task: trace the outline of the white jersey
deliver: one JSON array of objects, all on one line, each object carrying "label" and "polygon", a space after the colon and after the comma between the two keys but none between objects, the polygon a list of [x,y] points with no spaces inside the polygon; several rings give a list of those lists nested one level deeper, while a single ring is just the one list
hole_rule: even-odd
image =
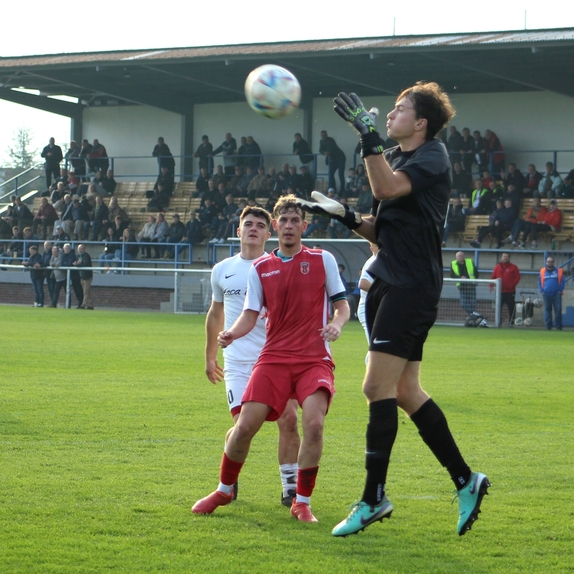
[{"label": "white jersey", "polygon": [[[357,317],[362,325],[366,335],[368,341],[369,337],[367,330],[365,312],[365,307],[366,299],[368,292],[360,289],[360,298],[357,309]],[[362,269],[361,275],[359,280],[364,279],[372,283],[374,279],[368,272],[370,265],[376,260],[376,255],[372,255],[365,263]]]},{"label": "white jersey", "polygon": [[[211,280],[213,301],[224,304],[225,323],[224,327],[227,331],[234,323],[243,310],[247,287],[248,273],[255,260],[245,260],[239,254],[222,261],[215,265],[212,271]],[[246,363],[254,363],[258,358],[266,338],[266,328],[264,318],[260,317],[255,326],[247,335],[236,340],[223,350],[224,360]]]}]

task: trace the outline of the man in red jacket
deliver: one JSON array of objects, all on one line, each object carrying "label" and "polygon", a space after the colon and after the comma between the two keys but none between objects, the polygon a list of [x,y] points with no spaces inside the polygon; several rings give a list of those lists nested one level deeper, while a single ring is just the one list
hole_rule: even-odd
[{"label": "man in red jacket", "polygon": [[[508,253],[502,253],[501,260],[495,267],[491,275],[491,279],[501,279],[501,289],[502,293],[499,310],[501,315],[503,305],[507,305],[509,320],[509,327],[512,323],[515,301],[516,287],[520,280],[520,273],[517,266],[510,262],[510,257]],[[491,285],[492,290],[495,285]]]}]

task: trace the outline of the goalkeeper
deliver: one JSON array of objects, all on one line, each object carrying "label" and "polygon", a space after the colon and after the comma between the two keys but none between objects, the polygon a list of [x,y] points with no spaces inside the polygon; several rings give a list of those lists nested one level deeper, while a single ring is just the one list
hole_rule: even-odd
[{"label": "goalkeeper", "polygon": [[344,536],[358,532],[373,523],[391,515],[394,507],[385,494],[385,485],[391,452],[398,430],[398,408],[404,410],[416,425],[423,440],[449,473],[457,491],[459,506],[458,534],[463,536],[477,518],[482,499],[490,484],[485,474],[472,472],[460,453],[441,409],[420,386],[419,376],[424,343],[435,320],[442,286],[441,236],[450,193],[449,159],[444,145],[435,137],[455,114],[447,95],[436,84],[420,82],[399,94],[394,108],[387,116],[387,135],[400,144],[384,152],[376,126],[377,109],[367,111],[357,95],[341,93],[335,100],[335,111],[360,134],[362,154],[374,197],[370,215],[362,217],[315,191],[312,196],[317,202],[300,202],[304,209],[338,219],[360,236],[379,246],[379,252],[369,271],[374,279],[366,301],[366,319],[370,334],[368,366],[362,389],[370,406],[366,437],[366,481],[363,494],[348,516],[333,529],[333,536]]}]

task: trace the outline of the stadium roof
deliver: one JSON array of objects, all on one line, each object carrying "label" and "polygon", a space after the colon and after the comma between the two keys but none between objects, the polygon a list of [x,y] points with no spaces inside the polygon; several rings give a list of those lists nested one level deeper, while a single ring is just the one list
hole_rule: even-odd
[{"label": "stadium roof", "polygon": [[[65,115],[76,116],[86,106],[121,105],[148,105],[186,115],[196,103],[215,103],[239,101],[243,99],[243,83],[249,72],[258,65],[274,63],[288,67],[299,79],[303,89],[304,102],[316,97],[330,97],[341,91],[355,90],[363,96],[395,95],[403,88],[421,79],[437,81],[450,93],[474,93],[548,91],[574,97],[574,83],[571,78],[574,67],[574,29],[497,32],[345,39],[201,47],[46,55],[0,58],[0,98]],[[66,95],[79,100],[79,105],[52,99],[48,95]],[[19,91],[19,89],[39,90],[40,96]]]}]

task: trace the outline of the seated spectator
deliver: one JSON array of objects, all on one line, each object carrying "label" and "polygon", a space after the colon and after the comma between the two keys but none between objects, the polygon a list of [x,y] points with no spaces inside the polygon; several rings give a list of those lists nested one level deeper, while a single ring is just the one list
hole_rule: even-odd
[{"label": "seated spectator", "polygon": [[[537,243],[538,233],[546,233],[551,232],[555,233],[561,230],[562,218],[562,213],[560,209],[558,209],[556,199],[551,199],[549,202],[547,211],[544,215],[542,222],[536,223],[531,223],[528,231],[531,233],[532,239],[531,249],[537,249],[538,247]],[[523,235],[522,248],[527,240],[527,231],[526,229]]]},{"label": "seated spectator", "polygon": [[36,233],[39,225],[42,225],[42,239],[46,240],[48,232],[48,226],[53,226],[58,217],[58,215],[54,208],[48,201],[47,197],[42,197],[40,207],[39,207],[33,220],[33,225],[32,229],[33,233]]},{"label": "seated spectator", "polygon": [[493,180],[491,175],[489,171],[485,170],[482,175],[483,185],[486,187],[490,187],[490,184]]},{"label": "seated spectator", "polygon": [[89,222],[89,215],[84,205],[81,204],[79,199],[77,197],[73,199],[72,206],[71,219],[67,220],[68,230],[68,234],[72,236],[76,240],[86,239],[85,235],[86,231],[86,222]]},{"label": "seated spectator", "polygon": [[[279,192],[284,188],[280,187],[277,173],[275,167],[270,167],[269,171],[267,183],[267,192],[264,196],[269,197],[271,191],[275,190]],[[279,196],[279,194],[276,195]]]},{"label": "seated spectator", "polygon": [[59,220],[57,220],[55,224],[57,226],[61,224],[65,231],[69,236],[73,231],[74,225],[72,213],[73,206],[74,208],[72,197],[70,194],[66,194],[61,202],[62,203],[58,202],[55,206],[55,210],[59,212]]},{"label": "seated spectator", "polygon": [[212,226],[215,233],[214,237],[209,243],[224,243],[229,236],[233,234],[232,223],[238,207],[234,202],[232,193],[228,193],[225,198],[226,205],[220,213],[214,219]]},{"label": "seated spectator", "polygon": [[19,259],[23,257],[23,244],[21,240],[23,239],[23,233],[19,229],[17,225],[12,228],[13,233],[12,238],[12,243],[10,243],[8,249],[1,254],[0,255],[0,264],[17,264]]},{"label": "seated spectator", "polygon": [[[161,212],[157,214],[156,227],[155,225],[154,233],[151,239],[151,244],[158,244],[165,243],[169,234],[168,224],[165,220],[165,215]],[[154,257],[158,260],[161,256],[159,244],[157,247],[154,247]]]},{"label": "seated spectator", "polygon": [[234,174],[229,180],[226,186],[226,190],[234,195],[234,197],[241,197],[241,192],[238,186],[240,181],[244,174],[242,166],[237,165],[239,166],[235,166]]},{"label": "seated spectator", "polygon": [[292,165],[289,168],[289,174],[287,178],[287,187],[290,187],[294,189],[296,193],[294,194],[299,196],[299,177],[296,166]]},{"label": "seated spectator", "polygon": [[500,199],[497,203],[497,208],[489,217],[490,225],[479,228],[478,237],[469,244],[476,248],[480,248],[483,240],[489,234],[493,235],[497,241],[496,249],[502,248],[503,242],[503,238],[512,228],[516,219],[516,213],[514,209],[510,198],[506,198],[503,207]]},{"label": "seated spectator", "polygon": [[212,229],[212,222],[216,217],[218,212],[216,208],[211,199],[208,197],[204,199],[204,204],[200,207],[198,217],[201,224],[202,228],[205,232]]},{"label": "seated spectator", "polygon": [[232,191],[234,197],[246,197],[248,194],[247,190],[252,180],[255,176],[254,170],[251,165],[247,165],[245,169],[245,173],[238,179],[236,187],[236,192]]},{"label": "seated spectator", "polygon": [[463,205],[460,197],[455,197],[452,201],[447,213],[446,221],[443,232],[442,247],[446,247],[449,235],[452,232],[463,232],[465,228],[465,221],[466,217],[464,211]]},{"label": "seated spectator", "polygon": [[55,229],[55,234],[53,239],[54,245],[62,250],[65,243],[70,242],[70,237],[65,231],[64,226],[56,224]]},{"label": "seated spectator", "polygon": [[[121,235],[117,234],[113,226],[108,226],[105,233],[103,250],[98,259],[98,267],[108,267],[115,256],[116,250],[121,249],[120,239]],[[110,273],[109,269],[107,273]]]},{"label": "seated spectator", "polygon": [[[491,180],[488,186],[491,192],[490,197],[490,211],[494,210],[496,206],[496,201],[501,199],[504,203],[505,195],[508,195],[503,186],[502,181],[498,180]],[[513,201],[513,205],[515,208],[517,204],[520,205],[518,199],[515,205],[514,197],[510,197]]]},{"label": "seated spectator", "polygon": [[553,162],[547,162],[545,166],[545,171],[538,185],[538,189],[533,192],[534,197],[553,198],[555,197],[556,191],[560,186],[562,182],[562,178],[554,168]]},{"label": "seated spectator", "polygon": [[269,192],[269,198],[265,206],[265,210],[272,214],[273,210],[273,209],[279,197],[279,191],[274,189]]},{"label": "seated spectator", "polygon": [[129,221],[129,218],[127,214],[124,209],[119,206],[118,201],[116,196],[111,196],[108,206],[108,217],[111,222],[115,221],[116,217],[120,216],[123,221]]},{"label": "seated spectator", "polygon": [[298,182],[299,188],[299,195],[309,200],[310,193],[314,190],[315,184],[314,180],[307,166],[304,165],[299,168],[300,173]]},{"label": "seated spectator", "polygon": [[[156,223],[156,218],[150,214],[147,219],[147,222],[137,235],[137,241],[141,243],[150,243],[155,233]],[[151,259],[151,248],[148,244],[144,247],[142,244],[141,249],[141,255]]]},{"label": "seated spectator", "polygon": [[168,170],[167,166],[162,166],[161,171],[151,192],[150,191],[146,192],[146,195],[150,200],[147,205],[148,211],[163,211],[168,205],[174,189],[174,179],[172,174]]},{"label": "seated spectator", "polygon": [[[327,229],[329,237],[332,239],[346,239],[352,236],[352,231],[336,219],[330,219]],[[355,211],[353,207],[348,207],[346,198],[341,198],[340,201],[341,204],[346,206],[349,211]]]},{"label": "seated spectator", "polygon": [[181,240],[179,245],[176,247],[177,257],[179,260],[182,253],[193,244],[201,243],[203,241],[204,237],[201,224],[198,218],[199,212],[197,208],[192,215],[189,222],[186,225],[184,235]]},{"label": "seated spectator", "polygon": [[104,172],[98,170],[93,176],[90,183],[93,185],[92,190],[95,190],[98,194],[103,195],[107,195],[107,192],[103,185]]},{"label": "seated spectator", "polygon": [[107,227],[109,220],[109,209],[99,194],[96,198],[96,204],[93,213],[93,218],[91,222],[92,234],[91,241],[99,241],[101,233],[104,233]]},{"label": "seated spectator", "polygon": [[202,198],[204,194],[208,191],[209,188],[208,183],[211,178],[206,167],[202,167],[200,170],[200,174],[196,181],[196,191],[192,193],[192,197],[196,197]]},{"label": "seated spectator", "polygon": [[491,190],[485,187],[481,178],[475,179],[475,187],[471,194],[468,206],[464,212],[468,215],[486,215],[491,213],[491,197],[492,195]]},{"label": "seated spectator", "polygon": [[222,183],[226,186],[229,180],[229,179],[225,173],[222,165],[218,165],[216,169],[216,173],[213,176],[215,187],[218,187],[220,183]]},{"label": "seated spectator", "polygon": [[356,196],[358,193],[358,178],[356,174],[356,170],[353,167],[349,168],[347,177],[345,181],[345,188],[347,192],[347,196]]},{"label": "seated spectator", "polygon": [[533,193],[538,190],[538,187],[542,177],[540,173],[536,171],[534,164],[529,164],[527,167],[527,173],[525,179],[525,186],[523,190],[523,197],[533,197]]},{"label": "seated spectator", "polygon": [[139,248],[134,231],[129,227],[125,227],[119,240],[118,248],[115,251],[113,260],[118,267],[125,266],[125,262],[132,261],[137,259]]},{"label": "seated spectator", "polygon": [[561,186],[557,189],[556,194],[556,198],[574,198],[574,169],[572,169],[565,178]]},{"label": "seated spectator", "polygon": [[255,198],[256,197],[261,197],[265,196],[267,189],[268,176],[266,175],[264,166],[259,166],[257,171],[257,175],[254,176],[248,186],[247,191],[247,196]]},{"label": "seated spectator", "polygon": [[517,168],[515,163],[510,163],[508,167],[508,173],[501,169],[500,176],[502,179],[504,187],[506,188],[510,185],[514,185],[516,189],[520,190],[522,193],[526,185],[526,181],[524,176]]},{"label": "seated spectator", "polygon": [[[532,224],[542,223],[547,210],[544,206],[541,206],[541,201],[539,197],[533,198],[533,204],[528,210],[524,219],[517,219],[507,240],[507,242],[511,242],[513,248],[518,246],[523,247],[527,236],[530,232],[531,223]],[[519,236],[521,232],[524,232],[522,241],[519,242]]]},{"label": "seated spectator", "polygon": [[101,184],[105,191],[109,196],[113,195],[117,186],[117,182],[115,180],[113,172],[111,169],[108,169],[105,176],[102,177]]},{"label": "seated spectator", "polygon": [[[174,222],[169,226],[168,231],[167,243],[177,244],[181,241],[184,235],[185,231],[185,226],[180,220],[180,215],[175,213],[172,217]],[[162,255],[165,258],[174,258],[175,246],[170,246],[166,247]]]},{"label": "seated spectator", "polygon": [[369,214],[371,210],[373,202],[373,195],[368,180],[364,180],[361,185],[361,190],[359,194],[356,206],[357,211],[362,214]]},{"label": "seated spectator", "polygon": [[452,180],[451,197],[459,197],[463,196],[465,197],[470,194],[472,187],[472,180],[471,175],[464,171],[460,162],[454,162],[453,167]]},{"label": "seated spectator", "polygon": [[33,219],[33,215],[27,205],[22,202],[20,197],[15,196],[10,216],[12,225],[17,225],[21,229],[29,225],[32,225]]}]

